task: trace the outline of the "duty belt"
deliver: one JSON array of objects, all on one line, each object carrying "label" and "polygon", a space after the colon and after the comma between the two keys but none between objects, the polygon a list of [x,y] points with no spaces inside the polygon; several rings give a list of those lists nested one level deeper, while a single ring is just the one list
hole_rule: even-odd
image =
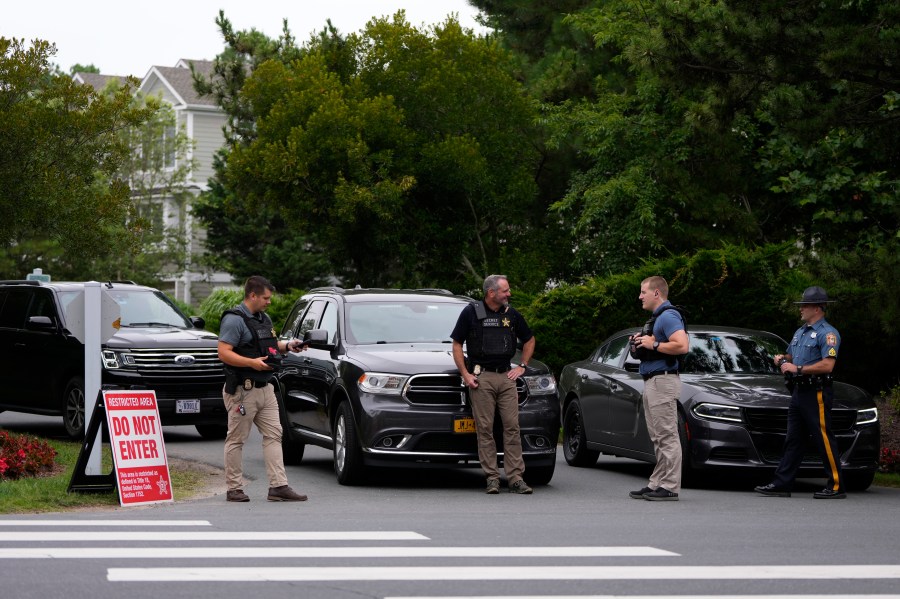
[{"label": "duty belt", "polygon": [[269,381],[261,381],[248,378],[243,380],[242,385],[243,389],[250,390],[255,387],[256,388],[263,388],[269,385]]},{"label": "duty belt", "polygon": [[818,388],[823,387],[831,387],[833,380],[831,375],[795,375],[793,378],[793,384],[803,387],[814,387]]}]

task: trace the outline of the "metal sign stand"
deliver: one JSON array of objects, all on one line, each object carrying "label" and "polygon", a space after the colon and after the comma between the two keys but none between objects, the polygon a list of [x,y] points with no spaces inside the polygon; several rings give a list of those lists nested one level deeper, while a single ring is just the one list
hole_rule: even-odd
[{"label": "metal sign stand", "polygon": [[[87,428],[84,441],[67,490],[69,492],[94,493],[107,493],[117,490],[117,479],[114,466],[109,474],[91,474],[87,472],[90,465],[89,461],[96,443],[99,450],[101,436],[100,432],[101,426],[106,431],[106,413],[102,391],[97,393],[97,399]],[[95,455],[99,457],[99,452]]]}]

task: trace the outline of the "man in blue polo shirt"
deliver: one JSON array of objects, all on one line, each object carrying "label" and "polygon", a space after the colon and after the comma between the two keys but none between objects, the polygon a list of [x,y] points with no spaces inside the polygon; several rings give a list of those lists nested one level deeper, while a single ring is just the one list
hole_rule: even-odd
[{"label": "man in blue polo shirt", "polygon": [[630,498],[654,501],[677,501],[681,483],[682,448],[679,435],[677,406],[681,392],[678,356],[688,353],[689,341],[683,319],[678,311],[668,300],[668,284],[662,276],[653,276],[642,281],[639,296],[643,309],[652,312],[651,329],[634,336],[631,341],[641,360],[639,372],[644,379],[643,406],[648,433],[653,444],[656,464],[646,487],[629,493]]}]

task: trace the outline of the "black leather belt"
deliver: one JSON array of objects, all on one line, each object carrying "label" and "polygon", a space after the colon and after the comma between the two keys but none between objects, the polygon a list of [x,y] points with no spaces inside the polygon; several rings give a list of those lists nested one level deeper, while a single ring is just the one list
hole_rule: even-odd
[{"label": "black leather belt", "polygon": [[245,390],[248,390],[254,387],[257,388],[263,388],[269,385],[269,381],[258,381],[248,378],[243,381],[242,385]]},{"label": "black leather belt", "polygon": [[661,375],[671,374],[678,375],[678,370],[666,370],[662,371],[655,371],[647,374],[641,375],[645,381],[656,376]]}]

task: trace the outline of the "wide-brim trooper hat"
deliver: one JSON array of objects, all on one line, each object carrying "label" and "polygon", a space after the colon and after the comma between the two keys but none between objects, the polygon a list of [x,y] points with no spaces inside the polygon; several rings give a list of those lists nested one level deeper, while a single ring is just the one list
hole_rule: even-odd
[{"label": "wide-brim trooper hat", "polygon": [[800,305],[805,304],[821,304],[832,303],[836,300],[830,300],[827,295],[826,291],[821,286],[810,286],[803,293],[802,300],[793,303]]}]

